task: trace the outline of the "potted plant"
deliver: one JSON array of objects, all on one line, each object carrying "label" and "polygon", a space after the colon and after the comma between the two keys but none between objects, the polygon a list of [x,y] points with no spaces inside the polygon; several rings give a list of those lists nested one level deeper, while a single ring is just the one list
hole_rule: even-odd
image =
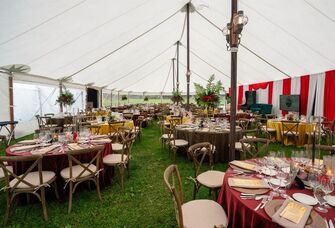
[{"label": "potted plant", "polygon": [[66,90],[62,92],[58,97],[56,101],[57,103],[61,104],[66,107],[67,110],[67,112],[71,105],[73,105],[75,103],[74,96],[69,90]]},{"label": "potted plant", "polygon": [[144,101],[148,101],[149,100],[148,96],[145,96],[144,99]]},{"label": "potted plant", "polygon": [[217,107],[220,103],[220,92],[223,88],[222,84],[220,80],[215,83],[214,81],[216,76],[212,75],[211,75],[206,86],[206,88],[199,84],[195,83],[194,84],[196,92],[195,99],[195,100],[198,106],[208,109],[213,109]]},{"label": "potted plant", "polygon": [[126,95],[122,95],[122,99],[121,97],[122,101],[124,101],[128,99]]},{"label": "potted plant", "polygon": [[172,95],[171,100],[175,105],[175,102],[178,106],[178,104],[183,102],[184,100],[182,96],[181,97],[181,92],[177,90],[177,91],[172,92]]}]

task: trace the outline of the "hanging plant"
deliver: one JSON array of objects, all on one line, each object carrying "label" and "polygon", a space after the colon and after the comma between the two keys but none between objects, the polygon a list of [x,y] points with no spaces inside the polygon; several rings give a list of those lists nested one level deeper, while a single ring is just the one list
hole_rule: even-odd
[{"label": "hanging plant", "polygon": [[123,101],[128,99],[126,95],[122,95],[122,99]]},{"label": "hanging plant", "polygon": [[184,101],[184,100],[182,96],[181,97],[181,92],[179,91],[176,91],[172,92],[171,102],[172,101],[174,103],[178,103],[176,104],[181,103]]},{"label": "hanging plant", "polygon": [[209,107],[213,108],[217,107],[220,103],[220,92],[223,88],[222,84],[220,80],[218,82],[214,83],[215,77],[214,75],[211,75],[209,79],[206,88],[199,84],[195,83],[194,84],[196,92],[195,99],[195,100],[198,106],[206,108],[210,108]]},{"label": "hanging plant", "polygon": [[75,103],[74,96],[69,90],[66,90],[60,94],[57,99],[56,102],[63,105],[70,106]]},{"label": "hanging plant", "polygon": [[148,101],[149,100],[148,96],[145,96],[144,99],[144,101]]}]

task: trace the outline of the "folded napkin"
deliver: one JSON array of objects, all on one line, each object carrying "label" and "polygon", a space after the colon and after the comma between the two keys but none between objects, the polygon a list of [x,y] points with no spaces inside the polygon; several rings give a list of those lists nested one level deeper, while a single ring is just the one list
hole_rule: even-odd
[{"label": "folded napkin", "polygon": [[68,145],[69,150],[80,150],[84,148],[75,143],[71,143],[69,144]]},{"label": "folded napkin", "polygon": [[288,199],[287,198],[279,209],[275,214],[271,216],[273,221],[284,227],[293,228],[300,228],[304,227],[307,221],[312,209],[312,206],[310,206],[294,201],[292,201]]},{"label": "folded napkin", "polygon": [[61,145],[50,145],[52,146],[45,147],[40,149],[34,150],[31,151],[31,154],[45,154],[52,151]]},{"label": "folded napkin", "polygon": [[94,139],[96,140],[91,140],[91,143],[94,144],[100,144],[111,143],[111,140],[109,139]]},{"label": "folded napkin", "polygon": [[92,135],[91,138],[94,139],[107,138],[108,138],[108,135]]},{"label": "folded napkin", "polygon": [[11,148],[11,152],[15,152],[27,150],[29,150],[42,146],[38,144],[34,144],[36,145],[30,145],[20,146],[16,146]]},{"label": "folded napkin", "polygon": [[24,140],[17,143],[20,144],[26,144],[27,145],[31,144],[35,144],[39,141],[35,139],[32,140]]},{"label": "folded napkin", "polygon": [[235,161],[231,161],[230,164],[231,164],[238,167],[243,169],[255,171],[255,166],[257,165],[250,163],[244,161],[234,160]]},{"label": "folded napkin", "polygon": [[228,181],[229,186],[232,187],[250,188],[251,189],[268,188],[269,188],[269,186],[264,180],[258,179],[252,179],[234,178],[229,178]]}]

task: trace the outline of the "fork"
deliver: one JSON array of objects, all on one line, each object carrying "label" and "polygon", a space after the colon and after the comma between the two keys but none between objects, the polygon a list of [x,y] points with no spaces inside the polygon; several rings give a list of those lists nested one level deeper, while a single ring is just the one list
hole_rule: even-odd
[{"label": "fork", "polygon": [[265,196],[262,200],[254,210],[256,211],[263,205],[261,204],[265,204],[267,202],[267,198]]}]

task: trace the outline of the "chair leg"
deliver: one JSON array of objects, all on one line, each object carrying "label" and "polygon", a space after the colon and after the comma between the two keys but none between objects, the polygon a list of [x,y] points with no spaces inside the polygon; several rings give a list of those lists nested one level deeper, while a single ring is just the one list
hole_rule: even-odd
[{"label": "chair leg", "polygon": [[119,171],[120,177],[121,187],[123,191],[124,189],[124,165],[122,164],[119,165]]},{"label": "chair leg", "polygon": [[101,192],[100,191],[99,176],[96,176],[95,179],[96,188],[98,196],[101,202],[102,202]]},{"label": "chair leg", "polygon": [[196,198],[196,196],[199,189],[199,187],[195,182],[194,184],[193,197],[194,201]]},{"label": "chair leg", "polygon": [[5,214],[4,225],[6,225],[8,223],[10,211],[11,209],[11,196],[9,192],[7,190],[7,199],[6,210]]},{"label": "chair leg", "polygon": [[47,209],[45,195],[45,187],[41,187],[41,201],[43,210],[44,220],[46,221],[48,220]]},{"label": "chair leg", "polygon": [[73,190],[73,183],[71,180],[69,183],[69,202],[68,209],[68,213],[69,215],[72,209],[72,204]]},{"label": "chair leg", "polygon": [[130,166],[130,162],[128,159],[127,168],[128,179],[130,176],[130,171],[131,173]]},{"label": "chair leg", "polygon": [[57,183],[56,179],[53,184],[54,189],[56,198],[58,201],[60,199],[58,191]]}]

